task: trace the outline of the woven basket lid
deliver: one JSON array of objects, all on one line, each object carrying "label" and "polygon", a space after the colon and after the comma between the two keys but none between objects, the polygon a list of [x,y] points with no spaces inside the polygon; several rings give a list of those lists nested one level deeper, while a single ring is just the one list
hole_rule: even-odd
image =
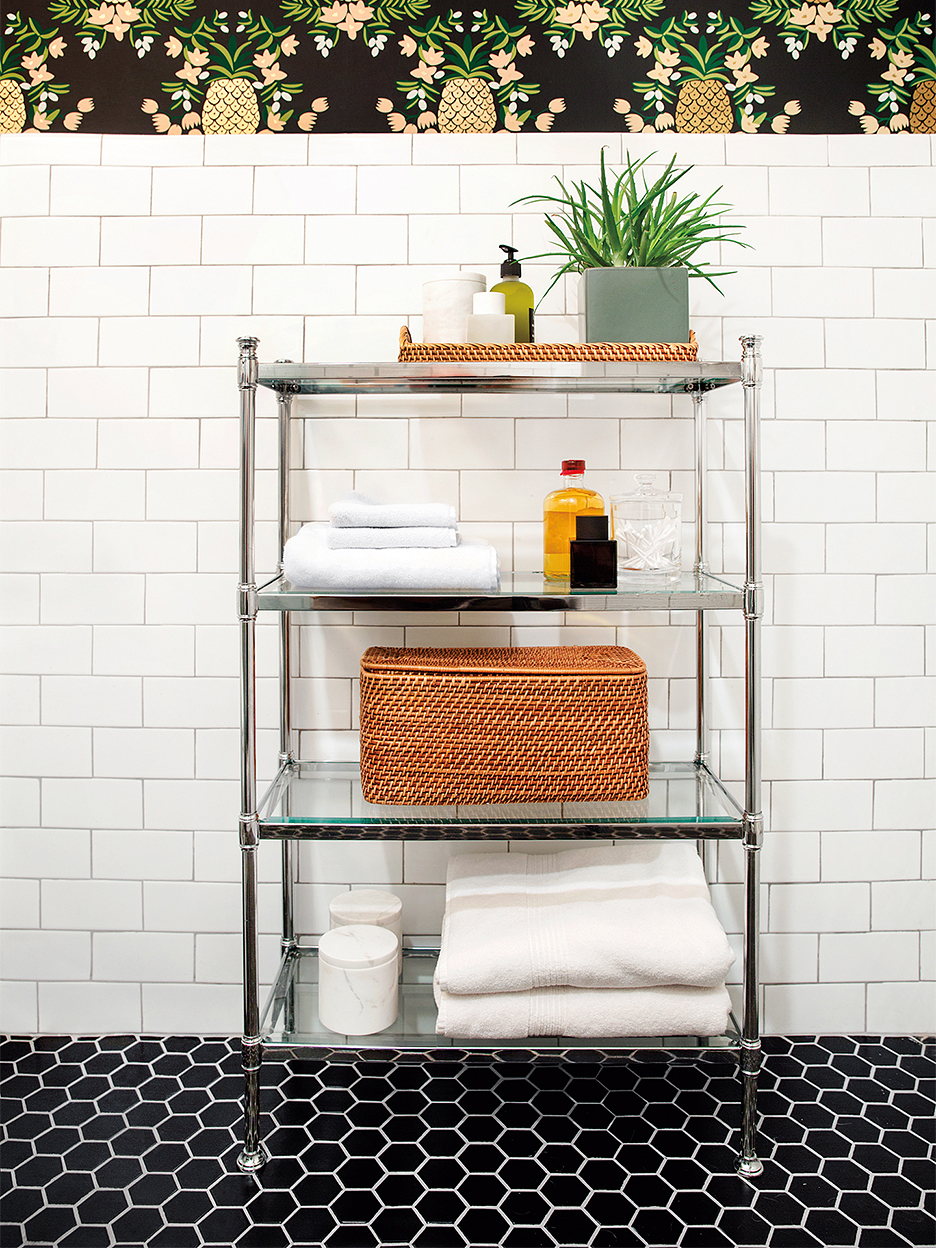
[{"label": "woven basket lid", "polygon": [[371,647],[362,655],[361,666],[363,672],[454,673],[461,675],[491,673],[510,675],[542,674],[547,675],[634,675],[645,673],[645,664],[633,651],[621,646],[567,646],[533,647],[472,648],[417,648]]}]

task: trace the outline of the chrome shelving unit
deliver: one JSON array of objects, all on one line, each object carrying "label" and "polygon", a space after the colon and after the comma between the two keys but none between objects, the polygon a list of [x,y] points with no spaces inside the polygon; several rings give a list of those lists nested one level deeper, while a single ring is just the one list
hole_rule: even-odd
[{"label": "chrome shelving unit", "polygon": [[[241,637],[241,809],[239,828],[242,870],[244,986],[244,1146],[237,1163],[244,1172],[259,1170],[267,1158],[260,1134],[260,1069],[264,1052],[346,1061],[378,1056],[383,1061],[482,1060],[629,1060],[655,1050],[737,1062],[741,1078],[741,1135],[738,1170],[749,1177],[761,1173],[755,1135],[757,1077],[761,1063],[758,1004],[759,860],[764,828],[760,802],[760,637],[759,432],[760,338],[745,336],[740,363],[454,364],[258,365],[256,337],[240,338],[241,499],[239,613]],[[293,910],[294,846],[299,839],[581,839],[614,838],[738,839],[746,852],[742,1019],[720,1037],[615,1038],[586,1042],[565,1038],[461,1044],[436,1036],[431,983],[436,947],[405,948],[400,1019],[391,1031],[368,1037],[339,1036],[322,1028],[317,1015],[317,951],[297,942]],[[281,553],[289,532],[290,417],[296,395],[467,393],[678,393],[692,396],[695,416],[695,563],[692,571],[664,588],[575,591],[535,574],[508,575],[498,593],[342,594],[293,589],[281,575],[258,587],[255,580],[254,531],[256,391],[259,385],[277,392],[279,418],[279,532]],[[294,755],[291,707],[291,616],[297,612],[358,610],[466,612],[691,611],[696,617],[696,752],[692,761],[651,764],[649,797],[639,802],[436,807],[375,806],[364,801],[356,764],[303,762]],[[744,391],[746,566],[740,581],[709,574],[705,548],[705,395],[712,389],[740,382]],[[713,610],[741,612],[745,622],[745,778],[743,806],[738,804],[709,766],[707,710],[706,613]],[[278,775],[258,801],[256,765],[255,628],[260,610],[280,614],[280,753]],[[282,959],[272,992],[261,1013],[257,964],[257,849],[262,839],[282,842]]]}]

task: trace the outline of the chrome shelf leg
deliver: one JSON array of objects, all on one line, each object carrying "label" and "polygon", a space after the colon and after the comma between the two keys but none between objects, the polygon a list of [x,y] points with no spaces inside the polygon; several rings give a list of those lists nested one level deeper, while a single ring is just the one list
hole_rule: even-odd
[{"label": "chrome shelf leg", "polygon": [[[278,412],[278,507],[279,553],[278,571],[282,575],[284,547],[290,535],[290,514],[289,491],[291,461],[291,419],[294,388],[285,385],[277,390]],[[279,759],[280,765],[292,765],[295,759],[292,746],[291,724],[292,720],[291,704],[292,652],[291,612],[283,612],[280,617],[280,667],[279,671],[280,691],[280,742]],[[286,953],[296,947],[294,918],[295,844],[292,840],[284,840],[281,847],[282,893],[282,949]]]},{"label": "chrome shelf leg", "polygon": [[258,372],[256,337],[238,338],[240,350],[239,369],[241,453],[240,462],[241,512],[240,533],[240,583],[237,591],[241,647],[241,812],[239,821],[242,879],[243,956],[243,1012],[242,1065],[245,1081],[244,1104],[244,1147],[236,1162],[239,1168],[245,1172],[257,1171],[268,1158],[260,1140],[260,1103],[259,1080],[263,1044],[259,1034],[259,998],[257,942],[257,856],[259,841],[256,783],[256,635],[257,597],[254,567],[254,484],[256,393]]},{"label": "chrome shelf leg", "polygon": [[[283,557],[285,545],[290,535],[290,511],[289,494],[291,459],[291,419],[294,389],[285,385],[277,391],[279,452],[278,470],[279,574],[283,573]],[[291,681],[293,676],[291,613],[283,612],[280,617],[280,666],[279,671],[280,691],[280,765],[292,766],[295,761],[292,743]],[[295,929],[294,901],[296,872],[296,846],[294,840],[284,839],[281,846],[282,921],[281,949],[285,955],[297,948]],[[295,984],[291,977],[284,1009],[284,1025],[289,1032],[295,1030]],[[288,789],[285,814],[290,814],[290,793]]]},{"label": "chrome shelf leg", "polygon": [[761,380],[760,337],[744,336],[742,342],[742,380],[744,399],[746,546],[746,571],[744,592],[745,648],[745,792],[744,815],[745,903],[743,978],[744,998],[740,1066],[742,1084],[741,1143],[738,1172],[750,1178],[760,1174],[764,1166],[757,1156],[757,1080],[762,1061],[759,1012],[759,853],[763,839],[763,817],[761,809],[761,669],[760,633],[763,596],[760,557],[760,493],[759,396]]},{"label": "chrome shelf leg", "polygon": [[[706,447],[707,441],[705,395],[701,388],[692,393],[693,403],[695,454],[695,549],[694,570],[696,577],[701,577],[709,571],[705,522],[706,512],[707,469]],[[709,758],[707,692],[707,638],[706,613],[700,610],[696,614],[696,742],[695,761],[697,766],[708,764]],[[716,854],[714,843],[704,838],[697,847],[703,862],[706,878],[713,883]],[[702,779],[700,775],[697,782],[697,812],[701,815],[704,801]]]}]

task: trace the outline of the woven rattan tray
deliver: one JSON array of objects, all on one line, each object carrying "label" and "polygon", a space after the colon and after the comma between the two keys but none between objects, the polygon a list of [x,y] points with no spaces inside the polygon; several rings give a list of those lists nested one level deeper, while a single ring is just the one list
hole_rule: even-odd
[{"label": "woven rattan tray", "polygon": [[413,342],[408,327],[404,326],[400,329],[399,363],[459,362],[463,363],[510,362],[696,362],[698,349],[694,333],[690,330],[690,341],[686,343],[575,343],[501,344],[431,343]]}]

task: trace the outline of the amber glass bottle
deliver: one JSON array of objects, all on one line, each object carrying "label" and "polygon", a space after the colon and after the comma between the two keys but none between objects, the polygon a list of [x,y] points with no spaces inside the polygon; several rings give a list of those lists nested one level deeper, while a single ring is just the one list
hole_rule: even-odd
[{"label": "amber glass bottle", "polygon": [[576,537],[576,519],[578,515],[596,516],[605,514],[602,496],[584,485],[585,460],[566,460],[562,463],[560,488],[547,495],[544,501],[544,573],[547,580],[567,580],[570,575],[570,541]]}]

